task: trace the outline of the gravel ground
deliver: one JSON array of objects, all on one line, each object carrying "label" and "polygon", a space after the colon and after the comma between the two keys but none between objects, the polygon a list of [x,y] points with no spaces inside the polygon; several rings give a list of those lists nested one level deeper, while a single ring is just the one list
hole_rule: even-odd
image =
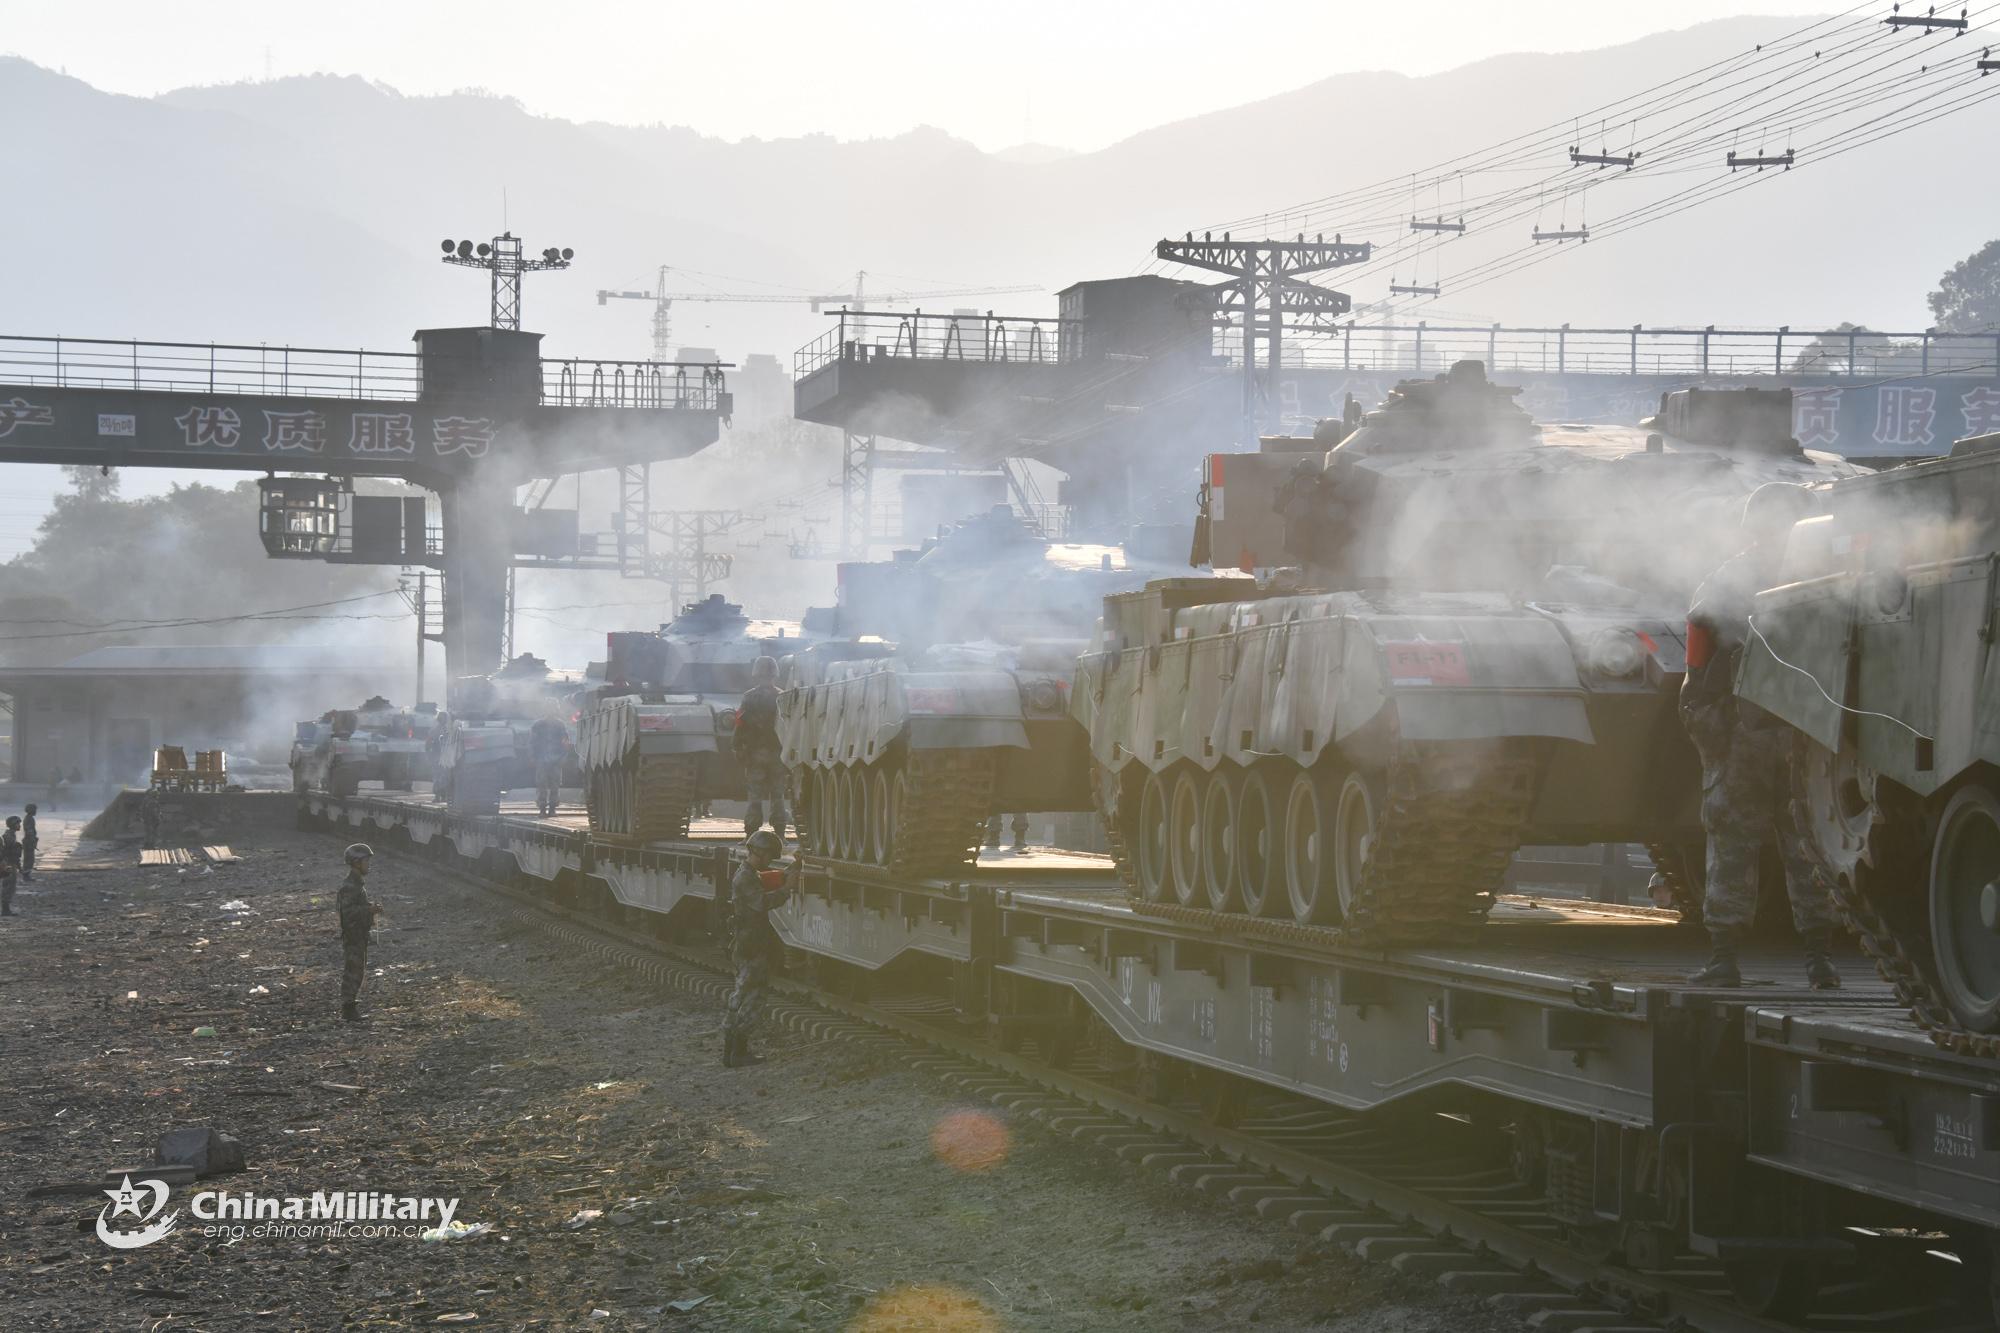
[{"label": "gravel ground", "polygon": [[[1044,1131],[1031,1121],[956,1102],[941,1084],[850,1044],[773,1043],[758,1070],[719,1069],[715,1009],[565,952],[478,893],[395,858],[380,858],[370,891],[386,906],[363,999],[372,1023],[336,1023],[338,841],[293,830],[286,796],[226,799],[198,840],[230,843],[243,862],[205,874],[156,867],[47,873],[0,929],[0,1301],[15,1329],[194,1329],[448,1326],[733,1329],[1219,1329],[1245,1326],[1475,1333],[1517,1325]],[[456,1222],[491,1226],[465,1239],[231,1236],[192,1216],[195,1189],[275,1197],[343,1190],[459,1199]],[[161,1213],[181,1210],[176,1230],[144,1248],[112,1249],[97,1238],[104,1173],[150,1165],[157,1135],[188,1124],[212,1126],[243,1141],[248,1170],[172,1191]]]}]

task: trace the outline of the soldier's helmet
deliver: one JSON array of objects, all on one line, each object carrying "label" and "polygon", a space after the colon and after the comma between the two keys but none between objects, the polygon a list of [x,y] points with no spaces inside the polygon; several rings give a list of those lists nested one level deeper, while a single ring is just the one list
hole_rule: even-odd
[{"label": "soldier's helmet", "polygon": [[1760,486],[1747,497],[1744,503],[1740,531],[1745,540],[1760,541],[1783,535],[1797,522],[1811,515],[1813,507],[1811,496],[1801,485],[1773,481]]},{"label": "soldier's helmet", "polygon": [[6,827],[11,830],[19,827],[22,821],[20,816],[8,816],[6,820]]},{"label": "soldier's helmet", "polygon": [[25,809],[26,813],[32,815],[38,813],[38,804],[32,802],[25,804]]},{"label": "soldier's helmet", "polygon": [[372,848],[368,844],[362,843],[355,843],[347,846],[344,853],[345,862],[349,863],[372,858],[373,854]]},{"label": "soldier's helmet", "polygon": [[751,676],[754,684],[767,684],[775,682],[777,674],[777,663],[774,657],[767,655],[760,655],[752,663]]},{"label": "soldier's helmet", "polygon": [[783,848],[782,839],[769,828],[758,830],[746,839],[745,846],[750,849],[774,856],[782,852]]}]

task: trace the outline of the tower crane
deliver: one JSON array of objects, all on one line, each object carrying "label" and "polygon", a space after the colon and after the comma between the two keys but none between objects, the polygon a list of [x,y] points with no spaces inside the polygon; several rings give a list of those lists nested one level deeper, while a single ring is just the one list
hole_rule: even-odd
[{"label": "tower crane", "polygon": [[869,298],[882,305],[897,305],[927,299],[1034,292],[1042,289],[1033,285],[876,293],[871,299],[866,290],[866,271],[856,272],[853,291],[815,296],[780,293],[740,293],[668,290],[669,265],[659,267],[655,291],[599,289],[596,294],[600,307],[612,299],[646,300],[654,303],[652,322],[653,361],[664,363],[672,359],[671,334],[671,313],[674,302],[780,303],[807,304],[815,314],[826,306],[841,305],[860,310]]}]

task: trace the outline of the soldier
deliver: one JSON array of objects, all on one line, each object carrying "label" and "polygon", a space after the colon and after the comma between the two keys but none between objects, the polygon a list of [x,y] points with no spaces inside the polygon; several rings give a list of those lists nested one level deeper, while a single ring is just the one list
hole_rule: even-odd
[{"label": "soldier", "polygon": [[1681,716],[1703,762],[1701,818],[1708,839],[1704,915],[1714,948],[1710,962],[1690,979],[1698,985],[1739,987],[1738,947],[1757,909],[1759,860],[1764,843],[1774,839],[1781,857],[1795,928],[1804,940],[1807,978],[1813,989],[1838,989],[1841,980],[1831,957],[1831,933],[1836,920],[1828,886],[1807,855],[1790,813],[1788,770],[1792,736],[1782,722],[1732,693],[1736,670],[1751,633],[1753,594],[1775,582],[1785,535],[1812,507],[1802,487],[1776,482],[1759,487],[1745,502],[1741,526],[1744,549],[1724,563],[1697,590],[1688,620],[1688,669],[1681,692]]},{"label": "soldier", "polygon": [[160,801],[157,788],[148,786],[141,799],[141,814],[144,831],[145,845],[148,849],[157,847],[160,837],[161,815]]},{"label": "soldier", "polygon": [[735,980],[723,1024],[723,1066],[742,1067],[764,1062],[748,1048],[748,1040],[760,1016],[768,979],[770,936],[766,915],[789,897],[800,868],[796,860],[787,876],[770,868],[773,859],[783,851],[782,839],[768,830],[758,829],[746,840],[746,861],[733,875],[730,888],[731,957],[735,968]]},{"label": "soldier", "polygon": [[25,804],[25,812],[21,832],[22,855],[21,882],[32,882],[38,839],[36,819],[38,807],[36,803]]},{"label": "soldier", "polygon": [[533,723],[530,730],[530,751],[536,778],[538,814],[553,817],[557,812],[562,764],[569,744],[568,731],[555,706],[551,705],[543,717]]},{"label": "soldier", "polygon": [[786,827],[785,788],[787,777],[782,761],[782,750],[776,730],[780,692],[776,685],[777,665],[775,659],[767,655],[757,657],[752,666],[752,684],[742,697],[731,746],[744,775],[749,802],[745,814],[745,838],[762,829],[768,801],[771,825],[782,844]]},{"label": "soldier", "polygon": [[8,816],[4,832],[0,832],[0,916],[16,915],[12,908],[22,856],[22,845],[17,831],[21,823],[21,816]]},{"label": "soldier", "polygon": [[[1015,812],[1011,819],[1011,830],[1013,839],[1012,850],[1018,853],[1027,851],[1028,818],[1025,812]],[[997,851],[1000,847],[1002,816],[994,813],[989,819],[986,832],[986,848]]]},{"label": "soldier", "polygon": [[342,938],[343,960],[341,1018],[347,1022],[361,1021],[358,1005],[358,995],[364,979],[370,934],[381,909],[365,895],[365,882],[372,856],[372,848],[362,842],[345,848],[344,858],[349,872],[338,893],[336,907]]}]

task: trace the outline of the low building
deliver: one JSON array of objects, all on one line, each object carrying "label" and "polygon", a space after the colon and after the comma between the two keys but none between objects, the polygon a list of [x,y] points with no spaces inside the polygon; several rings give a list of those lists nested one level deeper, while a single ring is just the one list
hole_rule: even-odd
[{"label": "low building", "polygon": [[0,693],[12,699],[11,769],[15,781],[37,783],[50,780],[59,771],[87,784],[143,782],[157,745],[178,745],[189,751],[219,748],[235,756],[283,764],[298,721],[337,707],[352,707],[372,693],[391,694],[399,683],[406,695],[412,676],[411,664],[374,652],[292,645],[122,645],[97,648],[54,666],[0,668]]}]

